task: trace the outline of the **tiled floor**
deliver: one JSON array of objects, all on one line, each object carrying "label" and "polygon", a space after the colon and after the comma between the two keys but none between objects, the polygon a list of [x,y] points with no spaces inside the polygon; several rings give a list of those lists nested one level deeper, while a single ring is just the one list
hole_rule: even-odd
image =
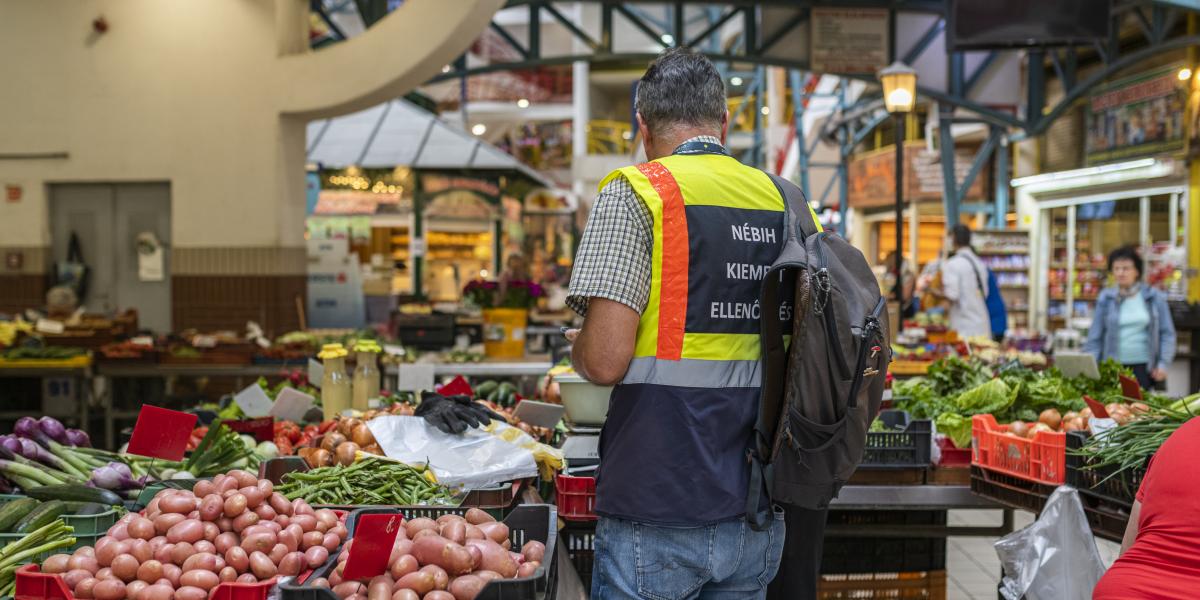
[{"label": "tiled floor", "polygon": [[[993,547],[996,538],[962,537],[950,537],[947,546],[947,600],[993,600],[997,598],[996,589],[1001,569],[998,557]],[[948,521],[950,525],[997,525],[1001,523],[1002,513],[997,511],[962,510],[949,512]],[[1097,546],[1100,555],[1106,566],[1110,565],[1116,558],[1119,548],[1119,544],[1097,539]],[[1015,511],[1014,529],[1019,529],[1032,523],[1034,514],[1023,511]]]}]

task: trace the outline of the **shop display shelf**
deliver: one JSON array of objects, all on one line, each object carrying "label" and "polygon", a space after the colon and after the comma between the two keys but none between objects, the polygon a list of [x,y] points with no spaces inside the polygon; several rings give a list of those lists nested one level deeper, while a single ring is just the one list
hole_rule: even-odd
[{"label": "shop display shelf", "polygon": [[972,416],[973,454],[971,464],[1032,482],[1057,486],[1065,482],[1066,470],[1066,433],[1039,431],[1031,440],[1007,434],[1008,426],[998,424],[994,416],[990,414]]},{"label": "shop display shelf", "polygon": [[1103,503],[1127,512],[1132,506],[1137,491],[1146,472],[1145,467],[1129,471],[1125,471],[1114,477],[1115,467],[1089,468],[1086,458],[1072,452],[1083,446],[1087,440],[1087,435],[1081,432],[1067,432],[1067,473],[1065,483],[1076,488],[1084,499],[1086,508],[1089,499],[1099,503]]},{"label": "shop display shelf", "polygon": [[885,410],[880,412],[879,419],[889,431],[879,432],[868,432],[860,468],[903,468],[926,467],[931,464],[932,430],[932,420],[912,420],[908,413],[902,410]]},{"label": "shop display shelf", "polygon": [[818,600],[829,600],[885,598],[893,600],[945,600],[947,596],[947,578],[945,570],[909,572],[878,572],[862,574],[836,575],[823,575],[818,583]]},{"label": "shop display shelf", "polygon": [[993,471],[973,465],[970,470],[970,485],[972,493],[993,500],[1010,508],[1028,510],[1036,513],[1040,513],[1049,497],[1058,486],[1034,482],[1030,480]]},{"label": "shop display shelf", "polygon": [[[527,541],[536,540],[545,543],[547,557],[551,557],[549,564],[542,565],[532,577],[492,581],[477,595],[476,600],[545,600],[552,595],[552,586],[556,580],[554,572],[558,538],[556,509],[551,505],[523,505],[518,507],[502,521],[509,527],[511,542],[514,548],[521,548]],[[407,519],[422,517],[436,518],[446,514],[465,514],[466,508],[396,508],[372,507],[355,510],[346,521],[352,539],[357,520],[364,514],[401,514]],[[279,586],[282,600],[338,600],[331,590],[302,584],[296,585],[286,583]],[[337,565],[335,552],[326,564],[316,570],[306,583],[318,577],[326,577]]]}]

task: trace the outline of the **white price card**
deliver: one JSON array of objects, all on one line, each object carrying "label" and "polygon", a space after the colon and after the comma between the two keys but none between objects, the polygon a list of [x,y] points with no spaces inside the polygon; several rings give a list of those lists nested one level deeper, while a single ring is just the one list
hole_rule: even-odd
[{"label": "white price card", "polygon": [[521,421],[537,427],[552,428],[556,427],[564,414],[565,408],[561,405],[529,400],[521,400],[517,405],[514,411],[514,416]]},{"label": "white price card", "polygon": [[277,395],[274,405],[268,413],[278,421],[287,420],[297,422],[302,422],[306,414],[315,404],[315,397],[299,391],[287,385]]},{"label": "white price card", "polygon": [[58,334],[64,333],[65,329],[65,325],[60,321],[43,318],[38,318],[35,324],[35,330],[41,333]]},{"label": "white price card", "polygon": [[322,385],[324,369],[322,363],[314,359],[310,358],[308,360],[308,377],[309,385],[319,389]]},{"label": "white price card", "polygon": [[234,398],[234,401],[246,416],[252,418],[256,418],[268,416],[272,408],[273,403],[264,390],[256,383],[254,383],[237,393]]},{"label": "white price card", "polygon": [[433,364],[400,364],[399,369],[397,391],[407,391],[416,392],[434,389],[434,385],[435,377]]}]

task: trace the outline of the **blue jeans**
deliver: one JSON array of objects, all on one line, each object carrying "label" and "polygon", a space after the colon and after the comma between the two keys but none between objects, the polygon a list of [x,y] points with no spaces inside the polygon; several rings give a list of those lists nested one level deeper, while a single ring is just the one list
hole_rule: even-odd
[{"label": "blue jeans", "polygon": [[764,598],[767,586],[773,579],[779,566],[785,537],[784,513],[778,509],[768,530],[756,532],[742,519],[704,526],[690,527],[661,526],[603,517],[597,523],[591,593],[591,600],[645,599],[650,600],[743,600]]}]

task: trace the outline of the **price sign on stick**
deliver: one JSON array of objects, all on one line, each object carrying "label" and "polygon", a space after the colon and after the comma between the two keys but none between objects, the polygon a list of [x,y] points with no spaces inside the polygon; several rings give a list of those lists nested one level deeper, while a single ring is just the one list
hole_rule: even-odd
[{"label": "price sign on stick", "polygon": [[190,435],[198,419],[197,415],[162,408],[150,405],[143,405],[140,411],[127,449],[127,453],[177,462],[183,458]]},{"label": "price sign on stick", "polygon": [[354,538],[342,577],[347,581],[363,578],[368,578],[383,574],[388,568],[388,561],[399,530],[402,525],[403,515],[398,514],[366,514],[359,517],[354,529]]}]

